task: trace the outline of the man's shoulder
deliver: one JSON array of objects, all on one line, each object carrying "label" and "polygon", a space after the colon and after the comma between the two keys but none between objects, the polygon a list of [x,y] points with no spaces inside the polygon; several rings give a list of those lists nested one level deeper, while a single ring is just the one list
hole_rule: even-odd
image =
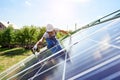
[{"label": "man's shoulder", "polygon": [[47,38],[49,36],[47,32],[46,31],[43,35],[44,38]]},{"label": "man's shoulder", "polygon": [[58,32],[61,30],[58,28],[54,28],[55,31]]}]

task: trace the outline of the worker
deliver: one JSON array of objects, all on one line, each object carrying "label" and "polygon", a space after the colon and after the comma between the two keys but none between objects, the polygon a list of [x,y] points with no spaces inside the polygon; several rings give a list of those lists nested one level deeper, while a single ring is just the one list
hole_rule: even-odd
[{"label": "worker", "polygon": [[46,41],[48,50],[49,48],[52,53],[56,53],[56,52],[61,50],[62,48],[62,47],[59,41],[56,37],[57,33],[60,32],[64,33],[65,34],[70,35],[68,31],[67,33],[67,31],[56,28],[54,28],[52,24],[47,24],[46,29],[46,31],[43,35],[41,39],[37,42],[33,48],[33,52],[34,50],[35,52],[38,47],[38,45],[43,43],[45,39]]}]

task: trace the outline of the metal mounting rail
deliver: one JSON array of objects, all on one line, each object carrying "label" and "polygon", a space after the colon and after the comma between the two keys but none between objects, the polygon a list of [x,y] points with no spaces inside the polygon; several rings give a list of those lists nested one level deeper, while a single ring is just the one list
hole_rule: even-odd
[{"label": "metal mounting rail", "polygon": [[[99,24],[112,20],[120,17],[120,9],[118,10],[113,12],[105,16],[94,21],[84,26],[83,26],[76,30],[71,33],[72,34],[73,34],[81,30],[92,27]],[[67,37],[69,36],[66,36],[62,38],[61,41]]]},{"label": "metal mounting rail", "polygon": [[105,16],[90,23],[80,28],[73,32],[73,34],[83,29],[91,27],[95,25],[99,24],[112,20],[120,17],[120,9],[116,11]]}]

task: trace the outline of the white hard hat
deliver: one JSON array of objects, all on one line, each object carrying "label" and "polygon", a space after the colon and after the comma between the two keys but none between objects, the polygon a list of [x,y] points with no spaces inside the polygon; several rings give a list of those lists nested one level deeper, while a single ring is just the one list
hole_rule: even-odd
[{"label": "white hard hat", "polygon": [[54,30],[54,29],[53,25],[49,24],[47,24],[46,29],[47,32],[50,32]]}]

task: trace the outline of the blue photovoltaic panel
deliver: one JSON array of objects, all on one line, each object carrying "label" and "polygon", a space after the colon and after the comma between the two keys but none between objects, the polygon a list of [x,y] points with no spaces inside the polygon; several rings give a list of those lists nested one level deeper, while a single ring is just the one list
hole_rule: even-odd
[{"label": "blue photovoltaic panel", "polygon": [[[63,79],[68,80],[66,79],[74,80],[72,79],[81,80],[99,80],[112,79],[114,80],[116,77],[116,79],[120,79],[120,74],[116,74],[119,73],[120,73],[120,31],[119,33],[120,27],[120,19],[116,19],[116,20],[111,21],[101,24],[95,26],[78,32],[71,36],[71,44],[70,41],[69,43],[70,38],[70,37],[69,37],[62,42],[63,44],[66,48],[70,46],[71,45],[70,49],[68,49],[69,51],[70,61],[68,60],[65,65],[64,60],[59,57],[54,61],[58,63],[53,63],[51,59],[44,62],[45,63],[39,64],[28,70],[20,74],[13,78],[11,79],[16,79],[25,80],[27,79],[32,80],[30,79],[37,80],[61,80]],[[41,56],[46,55],[46,51],[45,53]],[[76,42],[78,42],[79,43],[74,44]],[[48,50],[47,53],[49,52]],[[57,55],[59,56],[61,55]],[[111,76],[113,77],[110,77]]]},{"label": "blue photovoltaic panel", "polygon": [[3,77],[0,76],[0,79],[5,80],[5,79],[12,80],[120,80],[120,18],[118,18],[95,26],[85,29],[81,30],[69,37],[63,40],[62,43],[64,47],[62,50],[54,54],[52,54],[50,50],[46,50],[39,54],[38,55],[37,57],[32,58],[27,62],[22,65],[19,66],[8,74],[7,75],[3,75]]}]

